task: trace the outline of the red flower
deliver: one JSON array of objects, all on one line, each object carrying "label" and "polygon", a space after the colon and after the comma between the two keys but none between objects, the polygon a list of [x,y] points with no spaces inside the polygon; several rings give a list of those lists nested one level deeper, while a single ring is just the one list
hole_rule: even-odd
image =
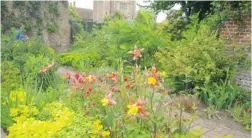
[{"label": "red flower", "polygon": [[90,92],[92,91],[92,87],[90,85],[88,88],[89,93]]},{"label": "red flower", "polygon": [[134,85],[134,80],[130,82],[125,85],[127,89],[128,88],[132,87],[133,83]]},{"label": "red flower", "polygon": [[80,77],[80,75],[81,74],[77,73],[74,75],[75,79],[79,81]]},{"label": "red flower", "polygon": [[142,57],[141,53],[144,49],[145,48],[141,48],[137,49],[136,45],[134,45],[134,50],[128,52],[128,53],[133,54],[133,60],[138,60],[139,57]]},{"label": "red flower", "polygon": [[123,80],[125,81],[129,81],[128,80],[127,76],[124,76]]}]

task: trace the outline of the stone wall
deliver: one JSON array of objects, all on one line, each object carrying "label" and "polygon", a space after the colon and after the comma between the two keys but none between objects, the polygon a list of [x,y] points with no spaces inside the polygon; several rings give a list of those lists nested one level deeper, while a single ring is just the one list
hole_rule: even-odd
[{"label": "stone wall", "polygon": [[[66,51],[70,44],[70,26],[68,16],[68,2],[66,1],[10,1],[5,1],[1,3],[1,17],[2,25],[6,30],[10,30],[11,27],[16,27],[17,24],[23,24],[26,30],[29,37],[33,37],[38,36],[48,45],[53,47],[56,51],[61,52]],[[52,26],[52,29],[47,29]]]},{"label": "stone wall", "polygon": [[106,17],[108,15],[113,14],[119,11],[119,12],[123,13],[126,17],[128,21],[132,21],[133,19],[136,15],[136,2],[131,0],[115,1],[102,1],[94,0],[93,11],[93,21],[97,23],[102,23],[105,16]]},{"label": "stone wall", "polygon": [[[232,43],[238,44],[242,46],[247,50],[243,52],[246,52],[250,61],[250,65],[251,63],[251,16],[245,16],[244,15],[243,20],[239,26],[239,24],[236,20],[232,19],[226,21],[222,23],[222,24],[220,27],[220,38],[224,40],[228,40],[232,41]],[[240,71],[236,73],[235,80],[237,84],[246,89],[251,91],[251,69],[241,69]]]}]

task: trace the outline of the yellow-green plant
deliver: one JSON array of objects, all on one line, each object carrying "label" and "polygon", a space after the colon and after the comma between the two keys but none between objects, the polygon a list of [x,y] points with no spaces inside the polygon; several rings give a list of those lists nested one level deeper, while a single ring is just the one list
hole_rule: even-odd
[{"label": "yellow-green plant", "polygon": [[[52,102],[54,103],[47,104],[43,109],[44,112],[47,112],[53,117],[49,120],[42,121],[32,117],[26,115],[30,112],[29,111],[25,105],[22,109],[21,107],[16,109],[17,110],[22,112],[22,114],[17,114],[13,115],[15,122],[13,125],[8,128],[9,133],[8,138],[14,138],[18,137],[23,138],[32,137],[36,138],[43,137],[49,137],[56,133],[56,132],[60,130],[70,123],[74,118],[75,113],[64,106],[62,103],[58,102]],[[35,107],[32,111],[33,114],[38,114],[38,111]]]}]

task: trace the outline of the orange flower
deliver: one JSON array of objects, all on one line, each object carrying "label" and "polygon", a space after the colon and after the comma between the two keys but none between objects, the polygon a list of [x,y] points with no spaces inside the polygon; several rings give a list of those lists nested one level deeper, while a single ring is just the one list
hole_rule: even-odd
[{"label": "orange flower", "polygon": [[137,48],[135,44],[134,46],[134,50],[128,52],[128,53],[133,54],[133,60],[138,60],[139,57],[142,57],[141,52],[145,49],[143,48]]},{"label": "orange flower", "polygon": [[107,74],[106,77],[112,80],[114,85],[117,84],[118,80],[118,74],[115,72],[110,73],[112,74]]},{"label": "orange flower", "polygon": [[125,88],[129,88],[132,87],[133,83],[134,85],[134,80],[129,82],[125,85],[127,87]]},{"label": "orange flower", "polygon": [[56,65],[56,62],[53,62],[47,66],[40,69],[40,73],[43,73],[49,70]]},{"label": "orange flower", "polygon": [[70,79],[71,75],[68,73],[65,74],[65,79],[68,80]]},{"label": "orange flower", "polygon": [[124,76],[123,80],[126,81],[128,80],[127,76]]},{"label": "orange flower", "polygon": [[71,87],[72,87],[73,90],[76,90],[78,86],[76,82],[73,82]]},{"label": "orange flower", "polygon": [[139,116],[145,118],[148,114],[145,108],[144,107],[144,102],[140,100],[139,99],[136,103],[129,105],[127,105],[128,110],[127,115],[141,115]]}]

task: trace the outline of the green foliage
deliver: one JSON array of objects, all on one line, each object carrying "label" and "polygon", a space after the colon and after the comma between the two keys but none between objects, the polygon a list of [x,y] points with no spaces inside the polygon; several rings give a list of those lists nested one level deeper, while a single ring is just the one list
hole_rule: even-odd
[{"label": "green foliage", "polygon": [[73,121],[66,127],[59,131],[51,137],[54,138],[71,137],[79,138],[83,138],[90,137],[88,133],[87,132],[91,130],[93,126],[92,125],[91,120],[90,122],[90,118],[85,117],[83,113],[81,112],[79,113],[77,113]]},{"label": "green foliage", "polygon": [[106,23],[100,30],[96,29],[84,39],[84,44],[82,40],[79,45],[78,42],[74,42],[72,49],[77,51],[82,51],[86,53],[97,53],[103,59],[107,61],[107,65],[115,67],[118,62],[118,60],[123,58],[131,63],[133,62],[132,57],[131,59],[130,55],[126,53],[131,50],[134,44],[135,46],[145,48],[143,55],[144,58],[139,61],[143,68],[145,66],[150,66],[155,63],[155,59],[151,57],[156,53],[158,47],[163,47],[166,41],[167,41],[165,33],[159,31],[156,27],[153,14],[149,12],[143,11],[139,11],[137,17],[130,23],[124,20],[116,18],[111,21],[107,21]]},{"label": "green foliage", "polygon": [[81,18],[77,11],[75,6],[71,5],[69,5],[68,8],[69,19],[71,27],[71,41],[73,41],[74,37],[79,34],[82,34],[83,32],[83,26],[81,22]]},{"label": "green foliage", "polygon": [[58,3],[56,2],[52,3],[51,2],[48,6],[48,10],[51,14],[52,13],[56,15],[59,15],[58,7]]},{"label": "green foliage", "polygon": [[173,10],[168,13],[167,18],[169,19],[166,23],[163,28],[164,31],[170,35],[170,39],[173,41],[174,40],[179,40],[183,38],[183,34],[182,34],[185,29],[186,31],[186,25],[188,24],[188,20],[184,17],[182,16],[183,12],[182,10],[176,11],[177,10]]},{"label": "green foliage", "polygon": [[199,20],[202,20],[207,17],[208,14],[210,13],[225,14],[223,15],[229,18],[232,17],[239,20],[243,17],[241,15],[247,14],[250,15],[251,7],[251,2],[249,1],[231,1],[233,2],[227,1],[213,1],[215,2],[209,1],[183,1],[154,1],[149,8],[153,9],[156,13],[157,13],[161,11],[169,10],[175,6],[176,4],[180,4],[181,6],[181,8],[187,17],[192,16],[198,13],[199,13],[198,16]]},{"label": "green foliage", "polygon": [[166,69],[171,77],[179,77],[188,82],[192,82],[196,85],[200,85],[211,82],[215,81],[219,81],[225,78],[230,67],[230,62],[225,53],[224,44],[221,40],[219,40],[209,32],[208,28],[201,27],[198,32],[193,30],[197,28],[193,28],[189,31],[185,31],[185,38],[180,41],[175,41],[169,42],[167,48],[160,49],[156,56],[162,68]]},{"label": "green foliage", "polygon": [[244,104],[243,102],[239,101],[235,104],[235,105],[232,111],[231,110],[231,114],[234,120],[243,124],[246,130],[251,130],[251,101],[247,102]]},{"label": "green foliage", "polygon": [[47,27],[47,31],[51,33],[56,32],[57,28],[57,26],[56,25],[51,23],[52,24],[48,24]]},{"label": "green foliage", "polygon": [[[55,55],[55,53],[53,49],[47,46],[42,43],[37,39],[30,39],[26,41],[13,41],[13,36],[2,35],[2,45],[1,49],[3,53],[2,55],[1,53],[2,67],[5,68],[9,68],[7,67],[12,66],[12,70],[9,70],[10,72],[4,70],[2,75],[3,79],[2,84],[7,84],[6,88],[13,88],[9,84],[12,80],[13,84],[10,84],[15,88],[14,86],[19,83],[23,85],[26,81],[30,81],[29,85],[31,83],[35,84],[31,87],[37,87],[37,91],[42,83],[41,81],[38,83],[40,77],[38,77],[40,73],[40,69],[45,66],[46,66],[52,62]],[[43,89],[45,90],[48,84],[44,83]],[[9,76],[14,76],[12,77]]]},{"label": "green foliage", "polygon": [[98,67],[98,66],[102,66],[102,61],[103,61],[100,56],[96,53],[86,53],[74,51],[73,52],[65,53],[60,54],[59,57],[59,62],[64,65],[71,66],[81,71],[84,71],[84,69],[89,68],[91,68],[95,66]]},{"label": "green foliage", "polygon": [[202,89],[202,93],[201,94],[202,98],[206,104],[211,105],[215,105],[217,109],[232,107],[230,106],[234,105],[235,101],[240,94],[240,93],[244,92],[239,86],[233,85],[232,84],[228,82],[223,82],[225,83],[218,83],[220,84],[215,83],[208,85],[203,85],[205,86],[200,89]]},{"label": "green foliage", "polygon": [[24,69],[23,72],[22,77],[24,80],[26,85],[34,86],[34,88],[32,88],[37,90],[35,91],[39,91],[39,89],[41,89],[45,90],[50,86],[51,86],[55,78],[55,76],[54,72],[55,72],[57,68],[55,67],[53,67],[44,73],[41,73],[40,70],[41,69],[47,66],[53,62],[53,60],[43,56],[41,55],[37,57],[33,56],[29,56],[24,65]]},{"label": "green foliage", "polygon": [[104,21],[105,23],[110,21],[119,20],[125,20],[126,18],[126,17],[123,13],[116,11],[118,12],[116,12],[113,14],[105,16]]},{"label": "green foliage", "polygon": [[13,90],[19,88],[21,85],[21,80],[19,68],[15,65],[15,62],[11,61],[5,61],[1,62],[1,87],[2,95],[7,96],[3,94],[5,93],[5,92]]},{"label": "green foliage", "polygon": [[1,59],[2,61],[6,60],[10,60],[15,62],[18,66],[22,68],[28,57],[34,55],[44,55],[50,57],[56,56],[54,50],[50,47],[42,43],[38,38],[34,38],[30,39],[27,41],[14,41],[14,35],[2,35],[2,43],[1,52],[2,50]]}]

